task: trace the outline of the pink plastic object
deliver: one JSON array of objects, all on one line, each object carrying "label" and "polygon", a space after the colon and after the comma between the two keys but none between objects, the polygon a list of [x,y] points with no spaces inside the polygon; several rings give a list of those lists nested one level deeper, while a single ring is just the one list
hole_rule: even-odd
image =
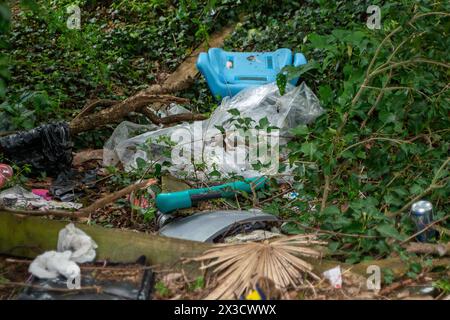
[{"label": "pink plastic object", "polygon": [[6,179],[1,173],[0,175],[0,188],[5,184],[6,180]]},{"label": "pink plastic object", "polygon": [[13,169],[8,165],[4,164],[0,164],[0,174],[7,178],[11,178],[13,175]]},{"label": "pink plastic object", "polygon": [[49,190],[43,189],[32,189],[32,193],[43,198],[48,201],[52,200],[52,196],[51,198]]},{"label": "pink plastic object", "polygon": [[4,164],[0,164],[0,188],[5,184],[7,180],[11,178],[13,175],[13,169],[8,165]]}]

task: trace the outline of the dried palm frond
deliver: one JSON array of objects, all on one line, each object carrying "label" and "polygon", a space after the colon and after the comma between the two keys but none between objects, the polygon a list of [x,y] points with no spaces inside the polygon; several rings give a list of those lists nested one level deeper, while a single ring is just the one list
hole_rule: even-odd
[{"label": "dried palm frond", "polygon": [[291,286],[295,287],[303,283],[304,277],[308,275],[315,279],[320,278],[312,272],[313,266],[298,257],[301,256],[318,258],[322,253],[306,246],[322,244],[325,242],[317,241],[315,235],[298,235],[294,236],[281,238],[270,242],[266,241],[260,243],[254,242],[239,244],[223,244],[217,245],[212,249],[207,251],[201,256],[193,259],[203,263],[201,269],[206,269],[216,276],[219,284],[205,299],[229,299],[239,297],[248,293],[259,279],[266,278],[272,281],[277,289],[282,290]]}]

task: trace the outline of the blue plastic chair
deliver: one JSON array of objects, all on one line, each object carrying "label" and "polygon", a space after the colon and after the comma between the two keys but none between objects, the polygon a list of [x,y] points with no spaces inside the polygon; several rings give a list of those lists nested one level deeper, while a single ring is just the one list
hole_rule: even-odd
[{"label": "blue plastic chair", "polygon": [[[218,48],[210,48],[207,53],[200,53],[197,62],[197,68],[204,76],[213,95],[222,98],[226,96],[234,96],[240,91],[248,87],[257,86],[276,81],[276,77],[283,67],[290,65],[298,66],[306,64],[306,59],[303,54],[299,53],[294,55],[290,49],[285,48],[279,49],[273,52],[228,52]],[[297,82],[298,78],[291,80],[292,85]]]}]

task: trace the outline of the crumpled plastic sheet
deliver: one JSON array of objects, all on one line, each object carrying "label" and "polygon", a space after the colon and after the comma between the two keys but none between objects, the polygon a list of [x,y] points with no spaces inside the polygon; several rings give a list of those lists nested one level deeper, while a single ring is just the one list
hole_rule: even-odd
[{"label": "crumpled plastic sheet", "polygon": [[[206,168],[203,174],[196,172],[193,161],[179,161],[171,165],[168,169],[171,174],[180,178],[194,177],[203,180],[208,180],[208,174],[215,170],[226,176],[236,174],[247,178],[259,176],[269,172],[262,172],[261,169],[255,170],[252,163],[237,163],[235,159],[237,151],[235,139],[243,139],[233,131],[239,127],[236,116],[229,112],[233,109],[238,110],[240,114],[237,118],[250,118],[254,121],[252,129],[262,119],[266,117],[270,126],[279,128],[279,134],[277,144],[269,147],[276,148],[287,143],[291,135],[289,130],[301,124],[307,124],[313,121],[324,112],[318,99],[304,82],[299,87],[288,86],[284,95],[280,95],[277,85],[273,83],[244,90],[232,98],[228,97],[224,98],[219,106],[207,120],[180,124],[176,126],[154,130],[150,126],[148,132],[134,136],[136,132],[146,128],[125,121],[117,127],[112,136],[104,146],[104,166],[114,166],[122,163],[126,171],[130,171],[138,167],[137,161],[140,158],[147,162],[157,162],[161,164],[167,161],[171,162],[175,149],[181,149],[186,145],[193,145],[191,153],[195,156],[199,155]],[[222,151],[217,155],[204,152],[217,146],[220,139]],[[265,157],[258,160],[264,164],[273,160],[271,155],[267,153]],[[250,150],[259,147],[254,145],[245,146],[246,155]],[[226,133],[224,139],[222,131],[218,129],[223,129]],[[166,153],[173,154],[167,157]]]},{"label": "crumpled plastic sheet", "polygon": [[[143,134],[147,132],[154,131],[162,127],[155,124],[144,125],[136,124],[128,121],[124,121],[118,125],[111,136],[107,141],[104,146],[104,150],[103,161],[106,166],[111,165],[115,165],[119,163],[120,159],[115,151],[121,149],[123,144],[127,139]],[[162,109],[158,111],[157,116],[162,117],[179,114],[188,113],[190,111],[183,107],[173,103],[172,102],[166,110]]]},{"label": "crumpled plastic sheet", "polygon": [[56,278],[61,275],[68,279],[74,279],[80,276],[80,268],[75,262],[71,260],[72,252],[70,251],[59,252],[55,251],[48,251],[36,257],[32,262],[29,267],[29,272],[35,276],[42,279],[51,279]]},{"label": "crumpled plastic sheet", "polygon": [[17,133],[0,138],[0,151],[7,160],[13,162],[17,165],[31,164],[32,168],[38,172],[46,172],[50,175],[57,175],[62,171],[70,169],[72,161],[72,143],[70,138],[69,125],[64,122],[41,125],[31,130]]},{"label": "crumpled plastic sheet", "polygon": [[20,209],[35,209],[44,211],[51,210],[59,209],[76,210],[81,208],[83,204],[72,202],[63,202],[48,200],[29,191],[18,185],[15,186],[0,192],[0,205],[11,208]]},{"label": "crumpled plastic sheet", "polygon": [[80,263],[90,262],[95,259],[96,253],[95,249],[98,247],[94,240],[83,231],[75,226],[72,222],[64,228],[59,232],[57,248],[58,252],[71,251],[72,253],[70,259],[75,262]]},{"label": "crumpled plastic sheet", "polygon": [[72,202],[81,197],[85,193],[87,188],[91,188],[95,187],[95,183],[97,179],[97,174],[96,170],[89,170],[82,172],[72,169],[61,173],[53,182],[50,188],[50,191],[55,200],[59,200],[65,202]]}]

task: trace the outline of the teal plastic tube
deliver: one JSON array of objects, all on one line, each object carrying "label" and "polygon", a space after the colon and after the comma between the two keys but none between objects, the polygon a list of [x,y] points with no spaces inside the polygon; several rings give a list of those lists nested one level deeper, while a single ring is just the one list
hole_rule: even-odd
[{"label": "teal plastic tube", "polygon": [[237,181],[220,185],[207,188],[192,189],[168,193],[161,193],[156,196],[156,205],[159,211],[164,214],[180,209],[189,208],[195,205],[199,201],[218,198],[227,198],[234,197],[236,191],[240,191],[250,193],[252,192],[252,183],[255,190],[259,190],[266,186],[267,181],[267,177],[258,177],[254,178],[251,178],[244,181]]}]

